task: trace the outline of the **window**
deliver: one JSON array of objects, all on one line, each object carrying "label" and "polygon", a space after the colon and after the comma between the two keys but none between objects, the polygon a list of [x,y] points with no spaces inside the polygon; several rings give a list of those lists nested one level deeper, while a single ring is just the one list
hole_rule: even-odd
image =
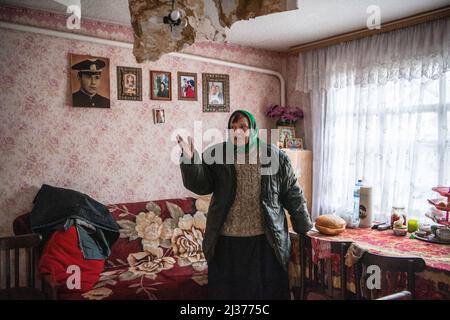
[{"label": "window", "polygon": [[326,192],[324,196],[329,202],[329,208],[335,209],[342,206],[351,208],[353,200],[353,188],[357,179],[363,177],[373,188],[375,218],[384,219],[388,216],[393,205],[404,205],[409,215],[422,216],[429,208],[427,199],[439,196],[430,189],[437,185],[449,185],[450,178],[450,72],[437,79],[431,79],[425,82],[419,79],[392,81],[383,85],[371,84],[364,86],[353,85],[342,88],[334,88],[327,91],[327,109],[325,119],[326,136],[324,150],[327,160],[325,176]]}]

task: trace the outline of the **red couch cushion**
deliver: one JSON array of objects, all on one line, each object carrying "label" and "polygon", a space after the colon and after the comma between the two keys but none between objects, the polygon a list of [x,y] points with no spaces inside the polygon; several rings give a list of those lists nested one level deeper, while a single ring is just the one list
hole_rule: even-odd
[{"label": "red couch cushion", "polygon": [[84,258],[79,246],[78,235],[75,226],[71,226],[67,231],[55,231],[47,241],[40,259],[38,269],[40,274],[50,274],[54,280],[61,285],[61,291],[77,291],[77,289],[69,289],[66,284],[67,279],[74,274],[73,270],[68,272],[68,268],[73,265],[78,266],[80,270],[80,291],[86,291],[92,289],[104,268],[105,260],[88,260]]}]

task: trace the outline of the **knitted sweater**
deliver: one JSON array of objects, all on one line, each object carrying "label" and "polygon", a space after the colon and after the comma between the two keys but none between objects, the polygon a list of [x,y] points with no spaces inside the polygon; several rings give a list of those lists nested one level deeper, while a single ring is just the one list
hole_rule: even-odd
[{"label": "knitted sweater", "polygon": [[265,234],[262,210],[260,201],[261,179],[260,161],[255,156],[254,163],[249,163],[248,154],[245,163],[240,164],[235,161],[237,186],[236,191],[236,197],[232,206],[222,227],[221,234],[227,236],[245,237]]}]

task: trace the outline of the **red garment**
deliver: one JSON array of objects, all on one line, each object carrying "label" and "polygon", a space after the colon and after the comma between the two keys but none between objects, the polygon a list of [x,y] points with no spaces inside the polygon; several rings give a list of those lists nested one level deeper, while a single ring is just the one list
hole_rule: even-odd
[{"label": "red garment", "polygon": [[192,87],[190,86],[188,86],[185,90],[185,96],[189,98],[193,98],[194,96],[194,91]]},{"label": "red garment", "polygon": [[88,260],[84,258],[79,246],[78,234],[75,226],[71,226],[67,231],[55,231],[46,243],[43,253],[39,261],[38,269],[40,274],[50,274],[53,280],[60,284],[62,291],[79,291],[79,290],[67,288],[66,280],[74,274],[74,270],[68,273],[69,266],[74,265],[79,267],[80,271],[80,291],[89,291],[97,282],[104,267],[105,260]]}]

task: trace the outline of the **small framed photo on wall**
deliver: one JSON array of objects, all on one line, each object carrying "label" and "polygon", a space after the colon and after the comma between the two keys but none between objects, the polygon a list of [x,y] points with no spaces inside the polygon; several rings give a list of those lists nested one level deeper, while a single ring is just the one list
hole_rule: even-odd
[{"label": "small framed photo on wall", "polygon": [[72,100],[72,107],[110,108],[110,74],[109,70],[110,64],[108,58],[97,57],[86,55],[70,54],[70,64],[71,68],[70,73]]},{"label": "small framed photo on wall", "polygon": [[197,74],[195,73],[178,72],[177,74],[178,88],[178,100],[197,101]]},{"label": "small framed photo on wall", "polygon": [[225,74],[217,74],[203,73],[202,76],[203,102],[203,112],[229,112],[230,110],[229,78],[229,75]]},{"label": "small framed photo on wall", "polygon": [[154,123],[157,124],[165,123],[165,114],[164,109],[160,108],[155,108],[157,109],[153,109],[153,113]]},{"label": "small framed photo on wall", "polygon": [[172,90],[171,81],[171,73],[163,71],[150,71],[150,77],[151,89],[150,87],[151,97],[149,97],[153,100],[166,100],[170,101],[172,97],[171,94]]},{"label": "small framed photo on wall", "polygon": [[117,66],[117,86],[118,100],[123,100],[142,101],[142,69],[136,68]]}]

